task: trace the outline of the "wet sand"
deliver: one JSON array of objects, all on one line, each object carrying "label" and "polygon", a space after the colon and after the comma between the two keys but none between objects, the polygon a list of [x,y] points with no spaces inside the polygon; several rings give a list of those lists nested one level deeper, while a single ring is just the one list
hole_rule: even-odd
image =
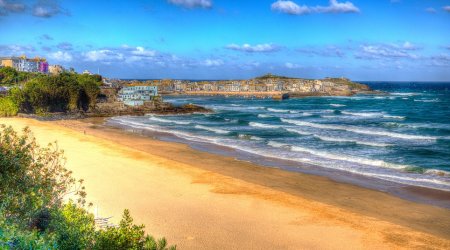
[{"label": "wet sand", "polygon": [[[27,119],[9,119],[1,118],[0,123],[8,124],[18,129],[29,125],[42,146],[56,139],[60,148],[64,149],[67,160],[66,167],[73,171],[75,176],[85,180],[89,201],[93,202],[103,217],[112,216],[116,222],[124,208],[129,208],[136,222],[146,224],[148,232],[158,237],[165,236],[170,243],[178,245],[179,249],[377,249],[393,248],[450,249],[450,210],[443,208],[407,201],[382,192],[333,181],[323,177],[291,172],[260,166],[228,157],[195,150],[184,144],[159,141],[120,130],[101,126],[98,120],[41,122]],[[447,194],[441,194],[445,200]]]}]

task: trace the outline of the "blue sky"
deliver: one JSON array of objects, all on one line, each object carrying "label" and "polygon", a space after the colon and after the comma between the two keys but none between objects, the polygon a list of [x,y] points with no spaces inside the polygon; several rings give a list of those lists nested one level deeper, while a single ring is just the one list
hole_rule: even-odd
[{"label": "blue sky", "polygon": [[356,80],[433,81],[450,81],[450,0],[378,0],[374,1],[348,0],[139,0],[131,1],[101,0],[95,1],[73,0],[60,1],[50,0],[0,0],[0,55],[8,56],[25,54],[30,57],[39,56],[46,57],[50,63],[74,68],[78,71],[89,70],[110,77],[123,78],[241,79],[269,73],[309,78],[337,77],[344,76]]}]

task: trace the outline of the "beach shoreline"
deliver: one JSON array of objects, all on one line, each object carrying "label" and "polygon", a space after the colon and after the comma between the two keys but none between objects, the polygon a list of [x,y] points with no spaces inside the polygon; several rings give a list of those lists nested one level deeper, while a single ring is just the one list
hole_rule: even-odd
[{"label": "beach shoreline", "polygon": [[232,157],[238,161],[249,162],[259,167],[265,167],[279,169],[283,171],[303,173],[304,174],[328,178],[339,183],[345,183],[361,187],[383,192],[414,202],[432,205],[450,209],[450,192],[448,191],[419,186],[415,186],[387,181],[373,177],[369,177],[331,168],[331,169],[317,165],[304,163],[282,159],[250,153],[236,149],[206,142],[199,142],[188,140],[168,132],[162,132],[144,129],[136,128],[132,126],[122,125],[111,120],[115,118],[94,119],[86,119],[80,121],[92,122],[97,125],[129,132],[155,140],[169,142],[180,143],[188,146],[194,150],[227,157]]},{"label": "beach shoreline", "polygon": [[[324,248],[343,247],[352,244],[357,248],[376,248],[381,247],[410,248],[418,247],[445,248],[450,246],[450,209],[442,208],[408,201],[386,193],[335,181],[328,178],[264,167],[248,162],[240,161],[233,158],[195,150],[186,145],[174,142],[161,141],[101,125],[104,119],[95,119],[43,122],[27,119],[13,118],[0,121],[17,129],[29,125],[40,143],[57,139],[68,154],[68,167],[76,176],[85,179],[88,195],[107,212],[116,216],[120,209],[114,206],[115,202],[128,206],[138,222],[148,224],[150,232],[157,230],[156,234],[165,236],[183,249],[193,249],[196,243],[202,247],[196,249],[221,248],[234,248],[240,244],[237,240],[243,237],[250,248],[258,249],[266,243],[269,248],[279,247],[289,249],[312,246],[308,239],[314,239],[310,232],[322,232],[332,235],[329,242],[318,243]],[[150,183],[154,181],[162,185],[161,194],[172,194],[177,188],[177,195],[167,198],[163,204],[183,204],[183,208],[170,208],[169,211],[189,216],[200,211],[207,214],[195,225],[196,218],[186,219],[190,223],[176,226],[170,218],[160,218],[161,214],[171,215],[164,211],[151,212],[156,207],[143,199],[134,200],[137,187],[143,193],[149,192],[156,196],[145,183],[123,179],[132,174],[138,174]],[[115,164],[113,160],[108,162],[114,167],[115,173],[107,165],[95,169],[76,159],[72,152],[77,150],[80,155],[93,154],[97,159],[88,158],[90,163],[103,161],[97,157],[104,155],[105,161],[116,154],[144,165]],[[165,178],[161,171],[182,178],[185,182],[182,187],[172,180],[164,183],[156,181],[148,171],[156,173]],[[199,192],[200,196],[191,196],[192,203],[179,202],[176,198],[185,196],[182,190],[191,194]],[[107,184],[111,177],[120,185],[107,191]],[[200,207],[215,200],[220,200],[212,210]],[[180,237],[177,233],[189,229],[194,236]],[[115,192],[130,192],[130,197],[116,197]],[[215,228],[204,227],[206,222],[220,223]],[[86,147],[74,149],[69,142]],[[264,235],[271,242],[261,241]],[[362,235],[350,237],[355,231]],[[128,172],[132,166],[137,173]],[[255,219],[268,217],[263,222]],[[288,210],[288,214],[275,213]],[[86,152],[91,147],[96,148],[91,152]],[[112,174],[106,178],[101,174]],[[216,218],[219,214],[227,218]],[[124,176],[114,176],[121,172]],[[266,232],[274,232],[270,237]],[[298,236],[303,232],[304,238]],[[236,240],[226,243],[229,239]]]}]

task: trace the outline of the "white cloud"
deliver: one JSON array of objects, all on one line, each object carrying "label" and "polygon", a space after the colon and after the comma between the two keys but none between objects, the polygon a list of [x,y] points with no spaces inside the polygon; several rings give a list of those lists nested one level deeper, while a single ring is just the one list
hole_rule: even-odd
[{"label": "white cloud", "polygon": [[274,52],[279,50],[279,47],[275,45],[271,44],[261,44],[253,45],[253,46],[249,44],[238,45],[236,44],[229,44],[231,45],[227,45],[225,48],[233,50],[247,52],[251,53],[258,52],[262,53],[263,52]]},{"label": "white cloud", "polygon": [[156,51],[152,50],[147,50],[143,47],[139,47],[141,46],[137,47],[136,48],[136,49],[131,52],[133,55],[145,57],[152,57],[156,55]]},{"label": "white cloud", "polygon": [[394,59],[405,58],[416,59],[419,57],[415,54],[411,53],[411,52],[419,49],[420,48],[414,45],[409,42],[404,43],[399,45],[393,44],[387,44],[365,45],[361,46],[360,50],[358,54],[356,54],[356,58],[363,59]]},{"label": "white cloud", "polygon": [[445,6],[444,5],[443,10],[450,13],[450,5],[449,6]]},{"label": "white cloud", "polygon": [[181,6],[188,8],[211,8],[212,6],[212,0],[168,0],[168,2],[176,5]]},{"label": "white cloud", "polygon": [[415,50],[419,48],[415,45],[407,41],[406,42],[405,41],[401,47],[408,50]]},{"label": "white cloud", "polygon": [[295,69],[302,68],[302,66],[300,65],[288,62],[286,64],[285,62],[285,67],[289,69]]},{"label": "white cloud", "polygon": [[123,60],[124,58],[123,54],[111,50],[105,49],[103,50],[95,50],[84,53],[85,60],[88,61],[94,61],[92,62],[101,61],[107,61],[105,62],[112,61]]},{"label": "white cloud", "polygon": [[68,11],[62,8],[57,0],[38,0],[36,4],[34,5],[33,10],[33,15],[37,17],[48,18],[60,14],[70,15]]},{"label": "white cloud", "polygon": [[328,6],[320,6],[310,7],[305,5],[301,6],[292,1],[286,0],[278,0],[271,5],[271,9],[274,11],[278,11],[284,13],[295,15],[300,15],[312,13],[358,13],[360,12],[359,8],[352,3],[348,1],[344,2],[339,2],[336,0],[330,0]]},{"label": "white cloud", "polygon": [[340,3],[336,0],[330,0],[330,5],[325,7],[319,6],[312,8],[316,11],[314,12],[323,13],[356,13],[360,12],[359,8],[358,8],[352,3],[348,1],[346,2]]},{"label": "white cloud", "polygon": [[450,66],[450,54],[439,54],[441,55],[436,55],[431,57],[431,64],[434,66],[441,66],[446,67]]},{"label": "white cloud", "polygon": [[216,66],[220,66],[224,64],[224,62],[222,60],[218,59],[207,59],[202,63],[206,66],[212,67]]},{"label": "white cloud", "polygon": [[300,6],[295,3],[291,1],[283,0],[277,0],[279,1],[275,2],[271,5],[271,10],[276,11],[293,15],[297,15],[306,14],[311,12],[310,8],[306,6]]},{"label": "white cloud", "polygon": [[67,52],[59,51],[56,52],[48,54],[50,58],[57,61],[64,62],[71,62],[73,58],[71,54]]},{"label": "white cloud", "polygon": [[3,55],[11,56],[18,55],[34,53],[36,49],[32,46],[13,45],[0,45],[0,54]]},{"label": "white cloud", "polygon": [[0,16],[10,14],[8,13],[15,12],[21,12],[25,10],[25,5],[23,4],[17,3],[10,1],[4,0],[0,0]]}]

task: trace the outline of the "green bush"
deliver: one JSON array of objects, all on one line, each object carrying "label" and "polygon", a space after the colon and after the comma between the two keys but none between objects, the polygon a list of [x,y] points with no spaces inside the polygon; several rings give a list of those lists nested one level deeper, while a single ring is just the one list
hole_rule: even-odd
[{"label": "green bush", "polygon": [[5,117],[14,116],[18,114],[19,109],[18,105],[14,102],[12,98],[8,97],[0,97],[0,117]]},{"label": "green bush", "polygon": [[79,249],[92,249],[95,238],[95,227],[94,216],[81,207],[80,207],[71,201],[69,203],[64,205],[61,209],[56,210],[52,215],[52,219],[49,225],[49,231],[53,232],[57,232],[55,236],[55,241],[60,249],[70,249],[74,250]]},{"label": "green bush", "polygon": [[[66,249],[70,250],[83,249],[141,249],[156,250],[175,249],[175,247],[167,247],[167,243],[164,238],[157,241],[152,237],[145,234],[144,225],[136,226],[127,209],[124,212],[123,218],[117,227],[108,227],[104,229],[96,229],[94,216],[86,210],[85,193],[82,181],[77,181],[71,176],[71,172],[64,168],[65,158],[56,143],[50,144],[46,147],[40,147],[28,128],[24,129],[20,135],[13,128],[0,125],[0,249]],[[68,194],[72,194],[76,201],[70,201],[64,204],[63,199]]]},{"label": "green bush", "polygon": [[42,73],[21,72],[20,72],[15,69],[11,67],[0,67],[0,85],[14,85],[19,84],[31,78],[35,77],[39,75],[42,75]]},{"label": "green bush", "polygon": [[133,220],[128,210],[125,210],[123,214],[122,220],[120,222],[118,227],[109,227],[104,230],[100,230],[97,235],[96,242],[94,248],[99,250],[104,249],[132,249],[155,250],[175,250],[176,246],[167,247],[167,243],[165,237],[157,241],[151,236],[146,235],[144,230],[145,226],[143,225],[138,226],[133,224]]},{"label": "green bush", "polygon": [[100,94],[101,76],[71,73],[63,73],[58,75],[45,75],[41,74],[37,75],[29,76],[29,80],[24,83],[22,88],[13,88],[10,92],[10,97],[16,105],[20,112],[28,113],[43,114],[51,112],[74,112],[91,110],[95,107],[97,96]]}]

